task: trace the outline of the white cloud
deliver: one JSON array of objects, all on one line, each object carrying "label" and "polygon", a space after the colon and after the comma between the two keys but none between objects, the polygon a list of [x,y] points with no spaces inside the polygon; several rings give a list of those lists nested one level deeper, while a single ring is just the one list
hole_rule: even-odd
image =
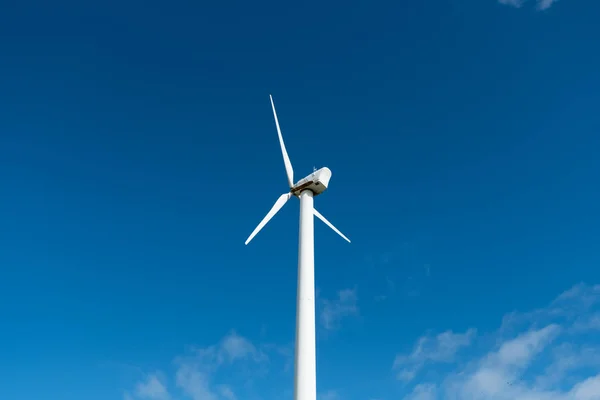
[{"label": "white cloud", "polygon": [[[174,375],[175,388],[183,395],[182,399],[201,400],[236,400],[237,396],[231,386],[218,382],[217,375],[222,372],[220,378],[232,378],[232,371],[235,371],[235,376],[238,381],[247,371],[242,368],[243,363],[249,363],[252,375],[260,373],[261,369],[269,360],[268,356],[260,350],[248,339],[232,331],[216,344],[211,346],[200,348],[193,348],[188,354],[175,358],[176,369]],[[158,378],[163,374],[156,373],[148,376],[145,380],[138,383],[135,387],[134,396],[127,391],[124,396],[124,400],[168,400],[174,397],[168,391],[163,379]]]},{"label": "white cloud", "polygon": [[267,355],[257,350],[255,346],[247,339],[239,335],[235,332],[232,332],[224,338],[221,343],[221,356],[231,362],[242,359],[251,358],[258,362],[265,360]]},{"label": "white cloud", "polygon": [[537,4],[537,8],[540,10],[545,10],[547,9],[554,4],[554,3],[559,0],[538,0]]},{"label": "white cloud", "polygon": [[513,366],[519,368],[526,367],[534,356],[542,350],[548,343],[554,339],[561,329],[556,325],[550,325],[538,330],[530,331],[512,340],[503,343],[492,361],[496,364],[505,367],[509,367]]},{"label": "white cloud", "polygon": [[516,394],[516,390],[520,388],[520,384],[514,384],[521,376],[523,372],[531,363],[535,356],[545,349],[550,342],[555,339],[559,331],[559,327],[555,325],[550,325],[540,329],[527,332],[513,339],[502,343],[497,351],[491,352],[480,360],[473,372],[451,378],[454,387],[460,387],[459,394],[464,398],[504,398],[510,393]]},{"label": "white cloud", "polygon": [[413,351],[409,354],[401,354],[397,355],[394,361],[393,367],[397,371],[397,378],[405,382],[412,381],[425,364],[429,362],[434,363],[449,363],[453,362],[458,351],[463,347],[469,346],[476,334],[475,329],[470,329],[463,333],[455,333],[448,331],[441,333],[434,337],[427,335],[419,338],[414,346]]},{"label": "white cloud", "polygon": [[[496,332],[479,333],[473,328],[460,332],[428,333],[417,339],[413,346],[395,357],[393,368],[397,378],[401,380],[404,400],[600,400],[600,285],[592,286],[580,284],[566,291],[545,307],[526,312],[513,312],[506,315]],[[291,398],[292,394],[271,385],[280,378],[290,378],[294,346],[258,345],[233,331],[211,346],[190,349],[184,356],[176,358],[170,381],[158,371],[145,377],[123,396],[125,400],[236,400],[240,398]],[[355,289],[339,291],[335,301],[324,301],[322,324],[331,328],[338,326],[341,318],[358,313]],[[337,390],[319,393],[318,400],[337,400],[343,398]],[[265,377],[257,375],[268,368],[271,373],[262,384],[253,382]],[[273,362],[280,362],[280,376],[273,375]],[[283,372],[283,366],[287,361],[290,371]],[[369,393],[355,393],[367,399]],[[269,393],[264,393],[264,387],[268,387]]]},{"label": "white cloud", "polygon": [[[470,349],[468,362],[454,366],[451,372],[437,371],[438,381],[420,382],[408,395],[407,399],[490,400],[600,400],[600,337],[594,329],[595,316],[600,305],[600,286],[577,285],[556,298],[548,307],[525,313],[511,313],[505,317],[499,330],[492,335],[482,337],[481,345],[492,342],[493,346],[482,353],[473,351],[482,347],[478,345]],[[413,352],[418,357],[421,338],[417,343]]]},{"label": "white cloud", "polygon": [[166,400],[170,398],[170,396],[165,385],[160,380],[157,375],[149,375],[146,380],[137,384],[135,392],[137,397],[141,399],[156,400]]},{"label": "white cloud", "polygon": [[580,346],[576,346],[569,343],[563,343],[551,350],[551,361],[542,374],[536,378],[535,386],[550,389],[556,389],[559,385],[569,374],[578,372],[583,369],[600,369],[600,348],[590,347],[586,345]]},{"label": "white cloud", "polygon": [[412,392],[408,396],[405,400],[437,400],[437,389],[435,385],[431,384],[420,384],[416,385]]},{"label": "white cloud", "polygon": [[323,306],[321,312],[321,321],[324,327],[329,330],[337,328],[339,325],[340,320],[346,317],[358,314],[357,297],[355,289],[346,289],[338,292],[336,300],[323,300]]},{"label": "white cloud", "polygon": [[219,392],[224,399],[229,400],[235,400],[238,398],[237,397],[230,386],[226,385],[220,385],[218,388]]},{"label": "white cloud", "polygon": [[[179,357],[176,361],[178,368],[176,375],[177,386],[194,400],[215,400],[221,398],[228,400],[235,400],[236,396],[230,386],[222,384],[213,386],[213,375],[225,367],[230,367],[235,363],[246,361],[252,363],[252,371],[256,373],[260,372],[258,366],[268,361],[267,355],[261,351],[248,339],[232,331],[216,345],[204,348],[195,349],[192,356]],[[237,377],[244,375],[238,370]]]},{"label": "white cloud", "polygon": [[[536,0],[536,8],[541,11],[550,8],[553,4],[557,2],[559,0]],[[518,8],[522,7],[527,0],[497,0],[500,2],[499,3],[517,8]]]},{"label": "white cloud", "polygon": [[525,0],[499,0],[499,3],[511,6],[518,8],[520,8],[523,4]]},{"label": "white cloud", "polygon": [[193,363],[183,363],[178,369],[176,373],[176,384],[185,394],[195,400],[215,400],[219,397],[211,389],[208,376],[206,372],[201,371],[201,366]]},{"label": "white cloud", "polygon": [[571,398],[578,400],[598,400],[600,397],[600,374],[593,377],[589,378],[582,382],[576,385],[570,393]]},{"label": "white cloud", "polygon": [[577,331],[588,331],[593,330],[600,331],[600,312],[592,315],[579,318],[573,326],[573,329]]}]

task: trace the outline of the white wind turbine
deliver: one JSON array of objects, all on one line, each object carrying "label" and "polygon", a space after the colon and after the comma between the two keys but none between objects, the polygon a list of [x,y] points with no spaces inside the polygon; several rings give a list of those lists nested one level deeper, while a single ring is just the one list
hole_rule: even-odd
[{"label": "white wind turbine", "polygon": [[270,96],[274,116],[285,166],[288,182],[290,188],[289,192],[281,195],[272,208],[247,239],[246,246],[254,237],[285,204],[293,196],[298,197],[300,201],[300,213],[298,270],[295,359],[294,394],[294,400],[316,400],[316,353],[315,324],[315,294],[314,271],[314,219],[312,215],[316,216],[348,242],[351,241],[347,238],[313,207],[313,197],[319,195],[327,188],[332,172],[326,167],[319,169],[294,184],[293,177],[293,169],[285,147],[272,97]]}]

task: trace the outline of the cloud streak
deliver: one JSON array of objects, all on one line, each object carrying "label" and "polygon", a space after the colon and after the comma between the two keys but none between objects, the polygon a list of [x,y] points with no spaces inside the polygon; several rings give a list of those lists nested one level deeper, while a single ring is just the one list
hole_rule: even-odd
[{"label": "cloud streak", "polygon": [[137,384],[135,392],[137,397],[141,399],[156,400],[167,400],[171,398],[166,387],[160,380],[157,375],[149,375],[146,380]]},{"label": "cloud streak", "polygon": [[418,384],[411,393],[405,400],[437,400],[437,389],[435,385],[431,384]]},{"label": "cloud streak", "polygon": [[337,298],[330,300],[325,299],[322,301],[321,318],[321,322],[324,328],[328,330],[339,328],[341,320],[346,317],[358,315],[359,311],[357,303],[358,301],[356,291],[355,289],[345,289],[337,292]]},{"label": "cloud streak", "polygon": [[[536,0],[536,8],[541,11],[545,10],[549,8],[559,0]],[[498,0],[500,4],[511,6],[516,8],[520,8],[524,5],[527,0]]]},{"label": "cloud streak", "polygon": [[[600,287],[580,284],[565,292],[544,308],[524,313],[510,313],[504,318],[498,331],[482,340],[482,345],[494,339],[487,351],[478,351],[482,346],[471,348],[465,362],[454,364],[450,373],[438,373],[438,380],[417,383],[407,395],[408,399],[432,400],[437,399],[462,400],[590,400],[599,398],[600,388],[600,340],[595,329],[595,318],[600,307]],[[431,346],[434,356],[422,358],[452,361],[453,358]],[[419,359],[421,338],[416,343],[412,358]],[[412,354],[404,359],[411,359]],[[429,339],[433,344],[437,341]]]},{"label": "cloud streak", "polygon": [[549,8],[555,3],[559,0],[538,0],[537,2],[537,6],[538,10],[545,10]]},{"label": "cloud streak", "polygon": [[[142,381],[136,384],[133,393],[125,392],[124,400],[164,400],[179,399],[204,400],[237,400],[238,397],[231,385],[219,382],[219,377],[238,382],[245,377],[252,378],[258,376],[263,372],[270,360],[267,354],[262,350],[258,348],[248,339],[232,331],[216,344],[211,346],[191,349],[188,354],[178,357],[174,361],[176,369],[173,377],[174,389],[180,396],[174,396],[168,389],[162,374],[158,373],[149,375]],[[243,369],[245,364],[248,369]]]},{"label": "cloud streak", "polygon": [[476,334],[476,329],[470,329],[463,333],[455,333],[448,331],[441,333],[434,337],[426,335],[419,338],[414,346],[413,351],[409,354],[398,354],[394,360],[393,369],[397,370],[397,378],[402,381],[407,382],[412,381],[420,370],[428,363],[450,363],[454,361],[457,354],[461,348],[469,346]]}]

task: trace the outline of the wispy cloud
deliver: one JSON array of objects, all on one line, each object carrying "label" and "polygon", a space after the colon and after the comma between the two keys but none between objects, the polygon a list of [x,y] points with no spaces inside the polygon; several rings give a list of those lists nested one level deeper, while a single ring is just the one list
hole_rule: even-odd
[{"label": "wispy cloud", "polygon": [[543,373],[536,377],[535,386],[539,387],[552,388],[555,383],[562,382],[567,378],[569,374],[585,369],[589,369],[596,370],[600,369],[600,349],[585,345],[577,346],[567,343],[562,343],[551,350],[549,359],[552,360],[545,368]]},{"label": "wispy cloud", "polygon": [[[230,386],[223,384],[213,384],[212,376],[224,367],[231,367],[235,364],[246,363],[251,363],[249,370],[254,375],[258,375],[264,371],[260,368],[269,361],[267,354],[260,350],[248,339],[232,331],[216,345],[194,349],[191,355],[182,356],[175,359],[178,366],[176,374],[177,385],[180,389],[194,400],[215,400],[221,398],[227,400],[233,400],[237,397]],[[238,370],[237,376],[243,376],[242,371]]]},{"label": "wispy cloud", "polygon": [[146,381],[138,383],[136,387],[136,394],[140,399],[159,400],[166,400],[170,398],[170,396],[165,385],[160,380],[157,375],[149,375]]},{"label": "wispy cloud", "polygon": [[406,400],[437,400],[437,389],[435,385],[431,384],[420,384],[415,386],[415,387]]},{"label": "wispy cloud", "polygon": [[[577,285],[564,293],[544,308],[524,313],[511,313],[503,319],[501,327],[490,338],[495,338],[493,346],[484,352],[469,352],[469,361],[455,366],[454,370],[436,381],[421,382],[412,389],[408,399],[495,400],[590,400],[599,398],[600,388],[600,337],[594,332],[594,323],[581,324],[577,330],[572,328],[581,320],[592,321],[600,302],[600,286]],[[483,340],[481,344],[489,343]]]},{"label": "wispy cloud", "polygon": [[237,400],[237,397],[230,386],[228,385],[218,385],[218,390],[222,397],[226,400]]},{"label": "wispy cloud", "polygon": [[[536,8],[541,11],[541,10],[545,10],[549,8],[555,3],[559,0],[536,0]],[[517,8],[520,8],[524,5],[527,0],[497,0],[500,2],[499,3]]]},{"label": "wispy cloud", "polygon": [[424,367],[426,363],[450,363],[454,361],[457,353],[461,348],[469,346],[476,334],[476,329],[470,329],[463,333],[455,333],[448,331],[441,333],[434,337],[427,335],[420,337],[414,346],[413,351],[409,354],[400,354],[396,356],[393,367],[397,372],[397,378],[405,382],[409,382],[413,380],[419,371]]},{"label": "wispy cloud", "polygon": [[142,381],[138,382],[133,393],[127,392],[124,393],[124,400],[133,400],[137,399],[142,400],[168,400],[172,398],[160,373],[156,373],[147,375]]},{"label": "wispy cloud", "polygon": [[176,384],[183,392],[185,394],[194,400],[218,400],[218,395],[211,389],[210,382],[210,378],[208,372],[202,370],[202,365],[197,364],[190,362],[185,362],[180,365],[176,373]]},{"label": "wispy cloud", "polygon": [[518,8],[520,8],[523,4],[525,0],[499,0],[499,3],[502,4],[512,6]]},{"label": "wispy cloud", "polygon": [[358,315],[359,311],[357,303],[357,298],[356,289],[345,289],[338,292],[336,298],[332,300],[322,299],[321,320],[322,324],[326,329],[331,330],[339,327],[340,321],[344,318],[349,316]]},{"label": "wispy cloud", "polygon": [[257,362],[265,361],[268,357],[262,352],[257,350],[255,346],[247,339],[239,335],[234,331],[233,331],[223,339],[220,346],[220,354],[221,360],[225,359],[230,362],[241,359],[250,358]]},{"label": "wispy cloud", "polygon": [[[555,325],[550,325],[538,330],[532,330],[502,344],[498,350],[490,353],[478,362],[473,372],[452,378],[452,385],[458,388],[458,392],[461,397],[472,398],[506,398],[507,393],[518,394],[520,384],[517,382],[524,372],[530,365],[533,359],[547,347],[557,336],[560,328]],[[509,397],[515,399],[518,397]]]},{"label": "wispy cloud", "polygon": [[559,0],[538,0],[537,4],[537,8],[540,10],[544,10],[547,9]]},{"label": "wispy cloud", "polygon": [[[216,378],[218,376],[225,377],[239,382],[239,379],[249,375],[258,376],[269,361],[268,355],[262,350],[256,347],[251,341],[232,330],[216,344],[208,347],[194,347],[186,354],[175,358],[174,362],[176,369],[173,375],[174,387],[173,391],[179,392],[181,396],[176,396],[169,393],[163,374],[158,373],[149,375],[143,380],[135,385],[135,390],[125,393],[125,400],[169,400],[175,398],[182,398],[194,400],[237,400],[237,396],[232,387]],[[232,371],[235,371],[236,379],[232,379]],[[243,364],[249,364],[247,369],[242,368]]]},{"label": "wispy cloud", "polygon": [[[600,285],[592,286],[579,284],[566,291],[544,307],[530,311],[509,313],[500,321],[498,329],[492,332],[478,332],[473,328],[462,331],[428,332],[420,337],[404,353],[396,355],[392,368],[405,393],[400,398],[413,400],[598,400],[600,385]],[[275,380],[274,369],[283,374],[283,364],[289,365],[285,378],[290,378],[293,358],[293,345],[258,344],[232,330],[221,339],[209,346],[189,348],[186,353],[176,358],[168,374],[157,371],[142,376],[124,395],[124,400],[230,400],[264,398],[292,399],[292,394],[272,385]],[[338,292],[333,300],[323,300],[321,321],[325,327],[335,328],[347,316],[358,315],[356,289],[347,289]],[[336,400],[345,398],[344,388],[319,393],[318,400]],[[252,386],[262,378],[264,385]],[[264,387],[269,387],[269,393],[264,393]]]}]

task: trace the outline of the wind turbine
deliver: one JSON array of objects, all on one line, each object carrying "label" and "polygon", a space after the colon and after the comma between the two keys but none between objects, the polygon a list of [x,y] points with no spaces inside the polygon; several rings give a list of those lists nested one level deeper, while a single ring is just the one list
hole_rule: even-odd
[{"label": "wind turbine", "polygon": [[292,165],[286,150],[278,120],[272,96],[270,97],[272,107],[290,190],[286,193],[281,195],[268,213],[245,241],[246,246],[256,235],[283,206],[293,196],[299,198],[300,202],[298,269],[295,358],[294,395],[294,400],[316,400],[316,368],[315,307],[314,258],[314,216],[316,216],[348,242],[351,241],[335,227],[313,207],[313,198],[326,190],[332,173],[330,169],[326,167],[317,170],[294,184]]}]

